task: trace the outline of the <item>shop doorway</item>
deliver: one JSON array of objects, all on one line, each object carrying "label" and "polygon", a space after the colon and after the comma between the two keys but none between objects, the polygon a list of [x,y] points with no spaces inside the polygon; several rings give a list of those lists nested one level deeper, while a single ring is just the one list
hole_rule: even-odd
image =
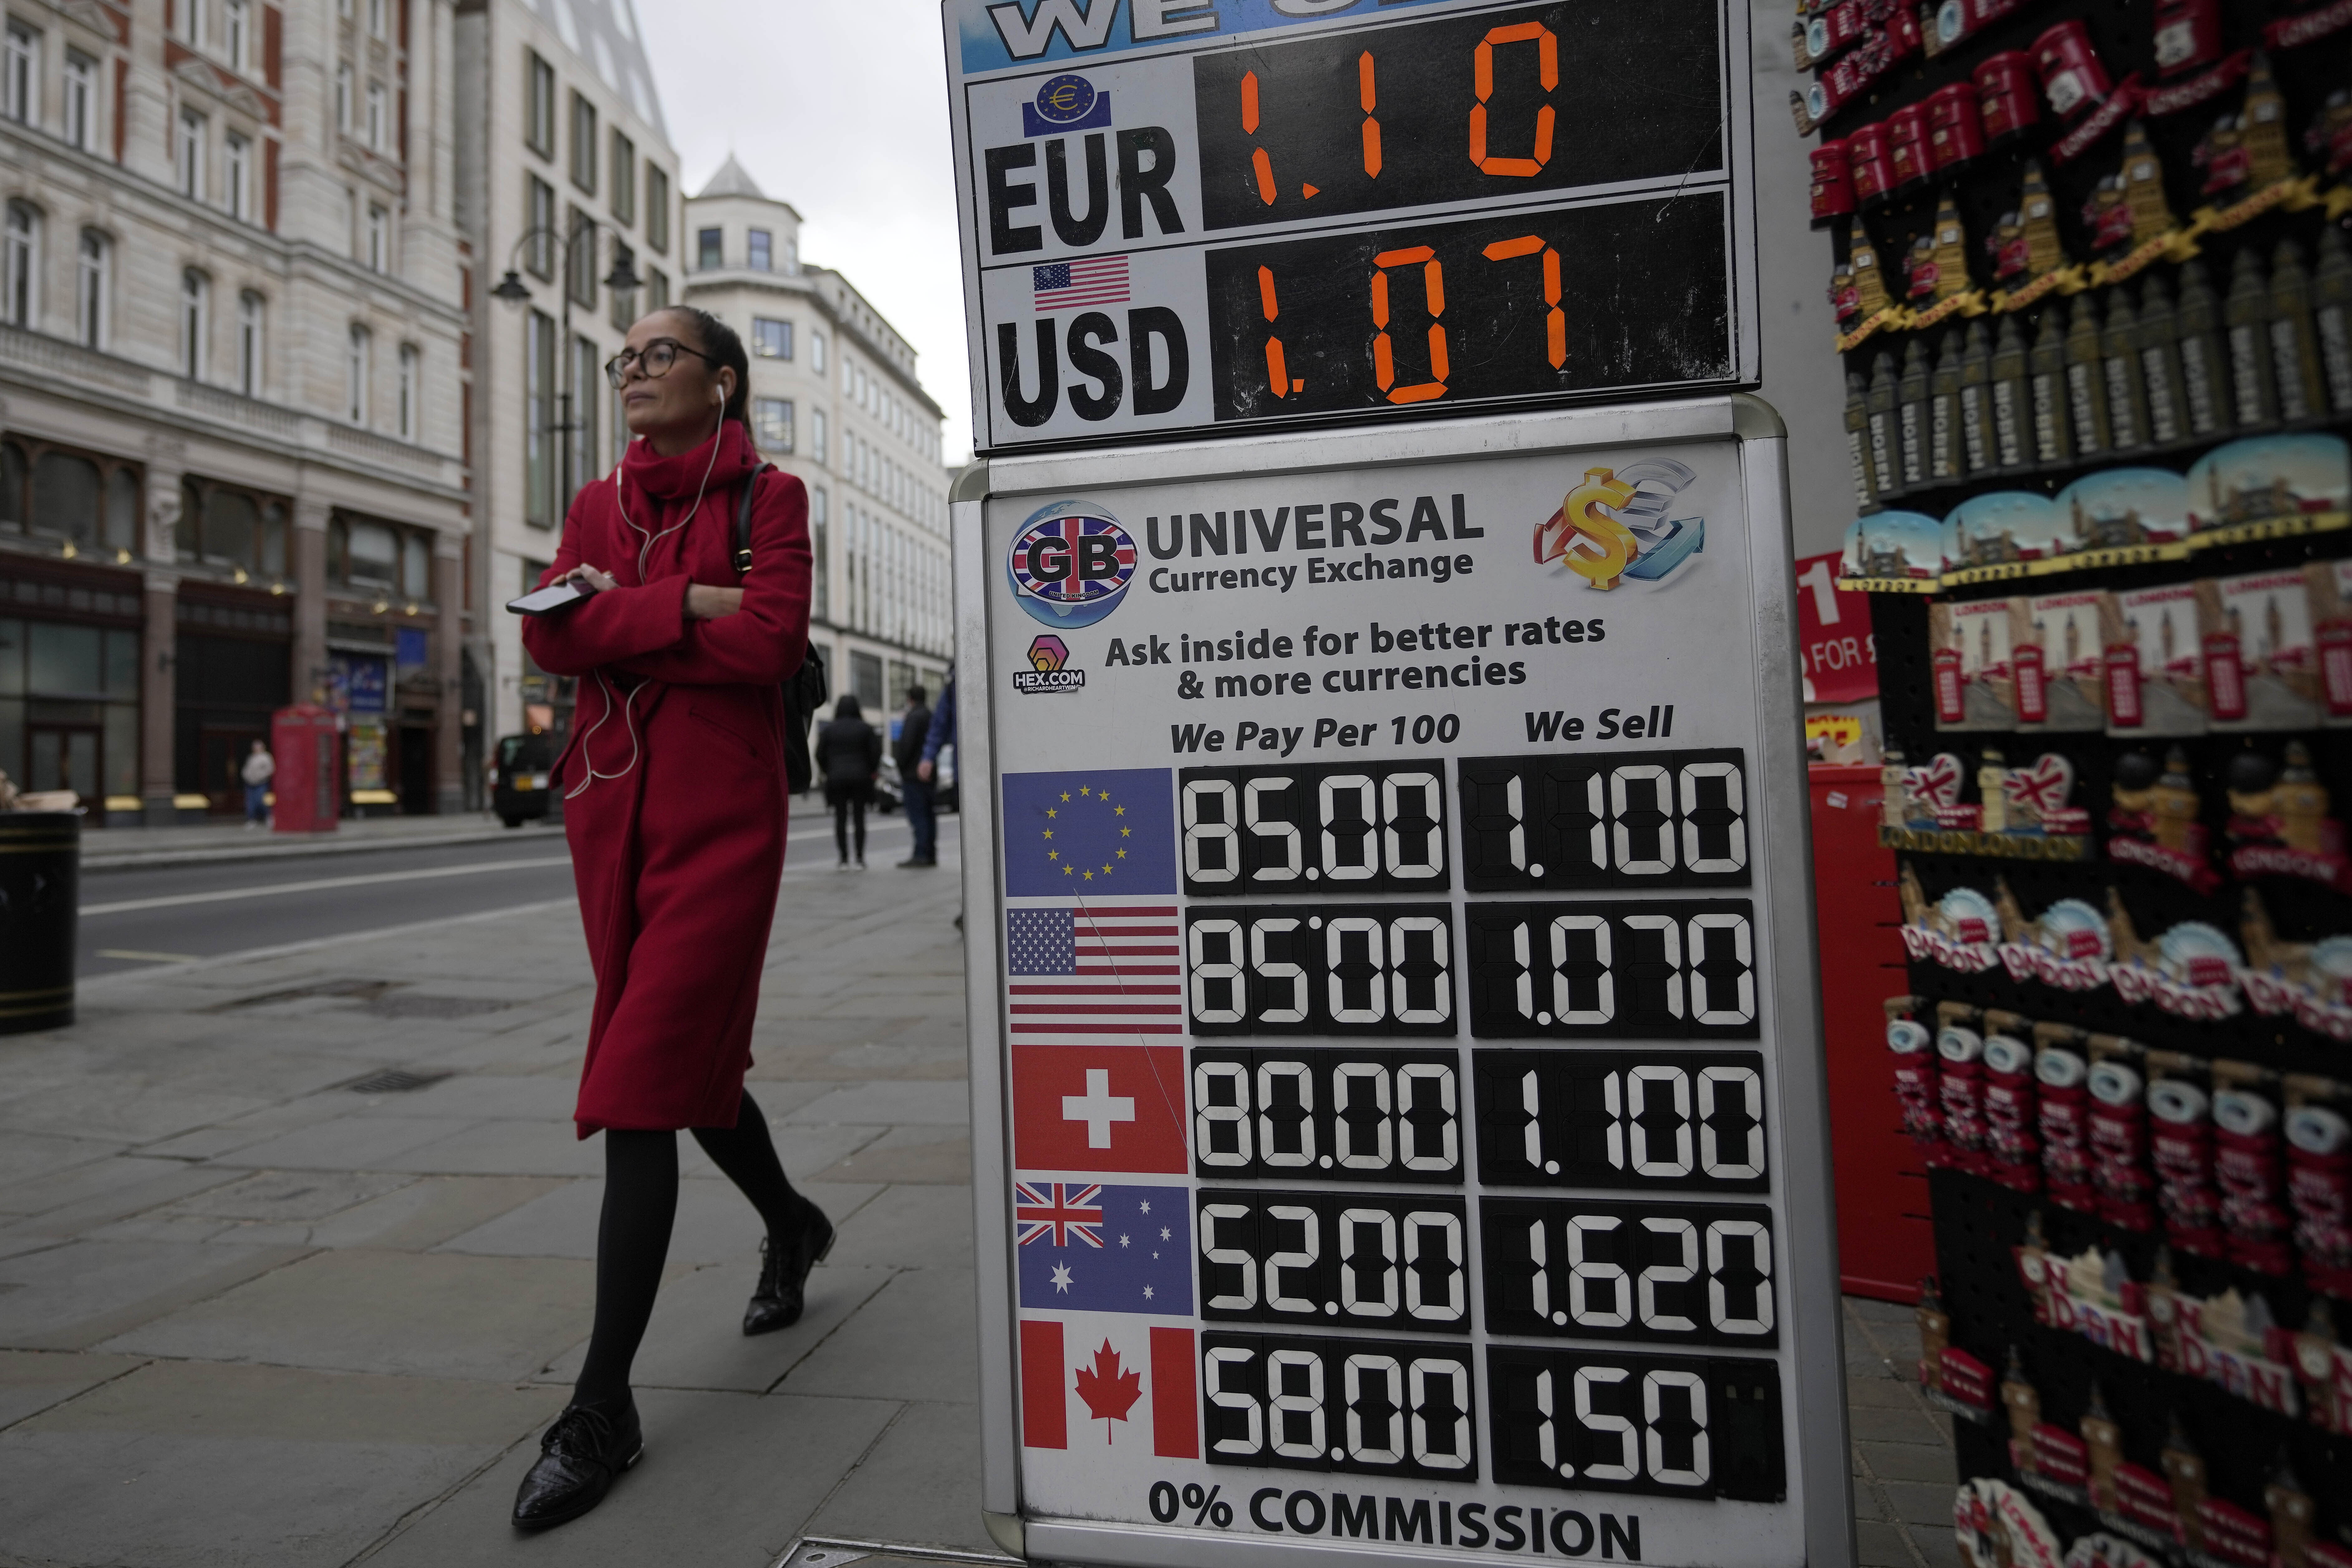
[{"label": "shop doorway", "polygon": [[255,740],[267,742],[268,736],[258,728],[205,725],[200,733],[200,790],[207,798],[209,814],[215,816],[243,816],[244,810],[242,769]]},{"label": "shop doorway", "polygon": [[397,771],[401,809],[404,815],[427,815],[435,810],[432,784],[432,731],[427,727],[403,725],[397,731]]},{"label": "shop doorway", "polygon": [[97,803],[101,797],[102,731],[96,727],[54,725],[36,722],[27,726],[29,792],[72,790],[87,803]]}]

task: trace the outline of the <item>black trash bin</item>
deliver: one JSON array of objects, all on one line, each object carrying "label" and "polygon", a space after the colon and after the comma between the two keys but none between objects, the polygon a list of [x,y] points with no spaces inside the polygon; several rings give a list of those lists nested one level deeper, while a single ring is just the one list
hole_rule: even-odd
[{"label": "black trash bin", "polygon": [[72,812],[0,812],[0,1035],[11,1035],[68,1026],[74,1019],[80,816]]}]

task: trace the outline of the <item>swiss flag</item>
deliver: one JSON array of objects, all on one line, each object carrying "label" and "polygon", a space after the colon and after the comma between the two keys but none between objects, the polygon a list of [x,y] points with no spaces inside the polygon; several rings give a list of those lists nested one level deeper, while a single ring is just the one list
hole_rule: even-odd
[{"label": "swiss flag", "polygon": [[1014,1045],[1011,1049],[1016,1166],[1025,1171],[1186,1173],[1190,1169],[1186,1135],[1185,1061],[1181,1047]]},{"label": "swiss flag", "polygon": [[1152,1326],[1114,1314],[1072,1314],[1063,1319],[1022,1318],[1019,1328],[1023,1441],[1025,1447],[1049,1449],[1094,1448],[1148,1450],[1162,1459],[1199,1458],[1195,1334],[1191,1328]]}]

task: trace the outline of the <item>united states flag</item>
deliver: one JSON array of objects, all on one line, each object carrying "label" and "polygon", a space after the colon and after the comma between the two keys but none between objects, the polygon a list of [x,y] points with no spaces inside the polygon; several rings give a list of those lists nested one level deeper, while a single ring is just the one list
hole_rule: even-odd
[{"label": "united states flag", "polygon": [[1042,1044],[1181,1035],[1184,1027],[1179,914],[1173,903],[1086,903],[1074,906],[1018,908],[1007,910],[1008,1002],[1013,1044]]},{"label": "united states flag", "polygon": [[1126,255],[1086,258],[1033,267],[1033,293],[1034,308],[1040,311],[1085,308],[1128,301],[1129,295],[1129,259]]}]

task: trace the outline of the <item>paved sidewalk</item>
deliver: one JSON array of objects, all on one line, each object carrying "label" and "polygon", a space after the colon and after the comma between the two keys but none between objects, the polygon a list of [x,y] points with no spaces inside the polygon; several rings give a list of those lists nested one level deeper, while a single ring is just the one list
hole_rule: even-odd
[{"label": "paved sidewalk", "polygon": [[[593,1516],[543,1537],[515,1538],[504,1516],[540,1431],[562,1405],[589,1327],[601,1144],[575,1142],[567,1118],[592,991],[575,919],[568,909],[131,975],[86,989],[77,1027],[0,1043],[0,1564],[156,1567],[532,1563],[764,1568],[803,1535],[991,1552],[978,1513],[969,1185],[954,818],[946,819],[940,871],[835,875],[821,845],[794,854],[771,951],[751,1082],[792,1173],[840,1223],[840,1243],[812,1280],[807,1320],[785,1333],[745,1341],[736,1326],[756,1269],[757,1219],[689,1142],[670,1274],[637,1370],[648,1457]],[[1906,1389],[1915,1346],[1907,1310],[1849,1301],[1845,1323],[1864,1568],[1951,1568],[1949,1436]],[[358,1093],[354,1081],[388,1068],[437,1079],[403,1092]]]},{"label": "paved sidewalk", "polygon": [[86,824],[83,837],[83,868],[92,870],[296,858],[429,847],[540,835],[561,837],[561,826],[541,821],[509,830],[490,812],[475,812],[441,816],[362,818],[342,822],[331,834],[279,834],[270,829],[247,829],[239,819],[182,826],[92,828]]}]

